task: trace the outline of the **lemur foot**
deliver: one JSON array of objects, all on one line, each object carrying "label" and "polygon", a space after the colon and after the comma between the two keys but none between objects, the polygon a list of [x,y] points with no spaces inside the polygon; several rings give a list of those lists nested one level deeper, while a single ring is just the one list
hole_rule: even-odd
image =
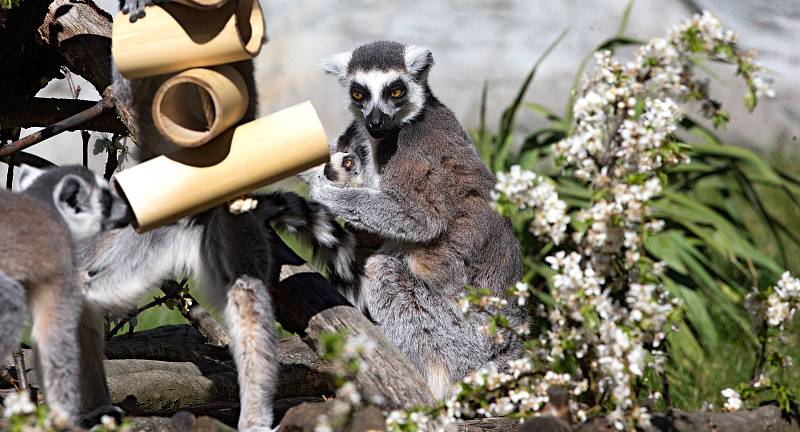
[{"label": "lemur foot", "polygon": [[252,198],[247,196],[242,196],[233,200],[228,203],[230,213],[236,215],[245,213],[249,212],[253,210],[257,207],[258,203],[257,199]]},{"label": "lemur foot", "polygon": [[129,19],[131,23],[135,22],[139,19],[145,17],[145,7],[157,4],[163,4],[171,2],[173,0],[120,0],[120,8],[123,14],[130,14]]}]

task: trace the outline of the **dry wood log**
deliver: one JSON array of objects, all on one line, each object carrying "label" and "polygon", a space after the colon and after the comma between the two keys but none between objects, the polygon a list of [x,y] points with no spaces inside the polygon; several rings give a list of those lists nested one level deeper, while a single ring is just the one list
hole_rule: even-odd
[{"label": "dry wood log", "polygon": [[360,360],[369,367],[361,371],[356,378],[355,383],[367,400],[382,400],[387,407],[391,408],[433,404],[434,400],[425,380],[400,351],[388,341],[378,328],[347,302],[321,275],[314,273],[299,273],[284,279],[272,294],[275,304],[277,319],[286,329],[306,336],[303,340],[316,350],[320,335],[324,332],[348,331],[350,335],[364,335],[374,343],[374,349],[362,355]]},{"label": "dry wood log", "polygon": [[[111,16],[95,5],[92,0],[27,0],[19,6],[7,11],[3,11],[4,25],[0,26],[0,58],[0,81],[0,112],[13,111],[33,100],[35,93],[54,78],[63,78],[62,66],[86,79],[101,93],[111,84]],[[136,128],[126,106],[117,106],[122,126],[113,127],[114,132],[125,130],[131,131]],[[32,74],[19,74],[20,64],[30,69]],[[112,129],[108,124],[103,123],[103,129]]]},{"label": "dry wood log", "polygon": [[92,1],[55,0],[49,4],[47,13],[38,30],[41,43],[48,46],[61,57],[62,63],[71,71],[81,76],[91,83],[100,91],[110,85],[111,57],[110,45],[112,17],[100,8]]},{"label": "dry wood log", "polygon": [[233,371],[203,376],[190,375],[166,370],[152,369],[144,371],[108,376],[108,384],[112,402],[122,408],[127,413],[133,415],[170,414],[184,408],[199,405],[213,401],[238,401],[238,388],[236,375]]}]

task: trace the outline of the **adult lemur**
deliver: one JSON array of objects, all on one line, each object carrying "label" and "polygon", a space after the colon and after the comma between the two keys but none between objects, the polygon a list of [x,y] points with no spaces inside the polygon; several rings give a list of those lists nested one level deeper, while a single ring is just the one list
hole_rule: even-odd
[{"label": "adult lemur", "polygon": [[[520,248],[509,222],[494,212],[489,202],[494,180],[492,174],[482,162],[473,144],[451,111],[433,96],[426,80],[434,59],[428,49],[381,40],[322,60],[321,65],[326,72],[338,78],[347,92],[348,106],[356,118],[344,136],[350,136],[354,146],[368,144],[379,180],[377,189],[366,187],[338,187],[320,175],[311,182],[311,197],[323,203],[347,222],[380,238],[384,243],[366,262],[362,287],[368,310],[384,332],[409,358],[426,377],[435,395],[443,397],[450,393],[452,384],[470,371],[491,361],[502,363],[521,354],[522,342],[512,337],[504,344],[496,345],[478,329],[487,319],[482,314],[462,315],[457,302],[467,286],[488,288],[500,297],[521,275]],[[524,323],[524,311],[512,301],[505,312],[515,326]]]},{"label": "adult lemur", "polygon": [[79,355],[77,345],[77,327],[82,303],[74,251],[78,245],[100,231],[120,227],[130,220],[126,204],[108,186],[107,182],[84,167],[61,167],[45,170],[23,166],[18,177],[21,194],[0,190],[0,244],[4,248],[0,258],[0,359],[18,342],[21,327],[26,319],[26,303],[28,303],[33,322],[32,334],[36,344],[37,369],[51,411],[56,417],[77,425],[79,410],[77,389],[78,383]]},{"label": "adult lemur", "polygon": [[[342,229],[324,207],[289,193],[277,192],[256,197],[260,202],[255,211],[234,215],[224,206],[216,207],[201,214],[140,235],[130,228],[112,231],[96,237],[83,251],[82,262],[85,292],[89,305],[84,311],[81,328],[83,410],[87,412],[110,403],[101,360],[103,355],[102,312],[131,307],[162,280],[182,274],[192,274],[198,288],[205,291],[210,299],[223,307],[237,369],[240,394],[239,430],[248,431],[270,430],[272,423],[272,397],[276,380],[274,320],[268,289],[277,285],[279,274],[275,258],[285,250],[268,223],[273,222],[310,240],[335,282],[350,283],[354,279],[352,247],[354,243],[352,235]],[[136,163],[176,150],[176,146],[161,135],[155,127],[150,112],[154,92],[168,76],[160,76],[128,81],[115,70],[113,88],[116,97],[130,109],[137,130],[133,132],[137,146],[135,157]],[[250,90],[250,106],[242,121],[251,121],[256,115],[256,99],[252,60],[231,64],[240,72]],[[135,11],[148,2],[129,1]],[[281,157],[265,153],[264,157]]]}]

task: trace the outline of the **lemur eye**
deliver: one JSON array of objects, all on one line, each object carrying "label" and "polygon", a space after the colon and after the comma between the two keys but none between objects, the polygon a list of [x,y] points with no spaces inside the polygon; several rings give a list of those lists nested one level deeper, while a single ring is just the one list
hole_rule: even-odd
[{"label": "lemur eye", "polygon": [[363,93],[357,90],[353,90],[351,93],[352,98],[357,101],[358,101],[362,100],[364,96]]},{"label": "lemur eye", "polygon": [[353,159],[350,157],[345,157],[343,160],[342,165],[344,168],[348,170],[352,168],[354,163]]},{"label": "lemur eye", "polygon": [[396,98],[403,96],[404,92],[402,89],[398,88],[393,90],[392,90],[391,94],[390,92],[391,97]]}]

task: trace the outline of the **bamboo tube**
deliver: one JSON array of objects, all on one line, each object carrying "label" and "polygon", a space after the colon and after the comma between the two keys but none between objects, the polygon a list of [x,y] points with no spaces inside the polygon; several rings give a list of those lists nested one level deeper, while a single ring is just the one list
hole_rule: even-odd
[{"label": "bamboo tube", "polygon": [[183,147],[196,147],[206,143],[240,120],[249,106],[249,98],[246,84],[240,74],[231,66],[221,65],[211,69],[199,68],[191,69],[178,74],[164,82],[155,93],[152,106],[152,116],[155,125],[162,134],[176,144]]},{"label": "bamboo tube", "polygon": [[132,23],[120,11],[114,20],[112,32],[112,56],[119,72],[127,78],[132,79],[180,71],[191,68],[224,64],[251,58],[258,54],[265,39],[265,27],[262,13],[258,0],[228,1],[218,9],[208,10],[195,9],[179,4],[169,4],[147,7],[145,18]]},{"label": "bamboo tube", "polygon": [[304,102],[229,130],[202,147],[182,149],[167,156],[160,156],[120,172],[115,177],[114,183],[118,192],[127,199],[134,213],[136,231],[142,232],[171,223],[182,217],[198,213],[260,187],[298,173],[327,161],[329,152],[325,133],[311,102]]}]

